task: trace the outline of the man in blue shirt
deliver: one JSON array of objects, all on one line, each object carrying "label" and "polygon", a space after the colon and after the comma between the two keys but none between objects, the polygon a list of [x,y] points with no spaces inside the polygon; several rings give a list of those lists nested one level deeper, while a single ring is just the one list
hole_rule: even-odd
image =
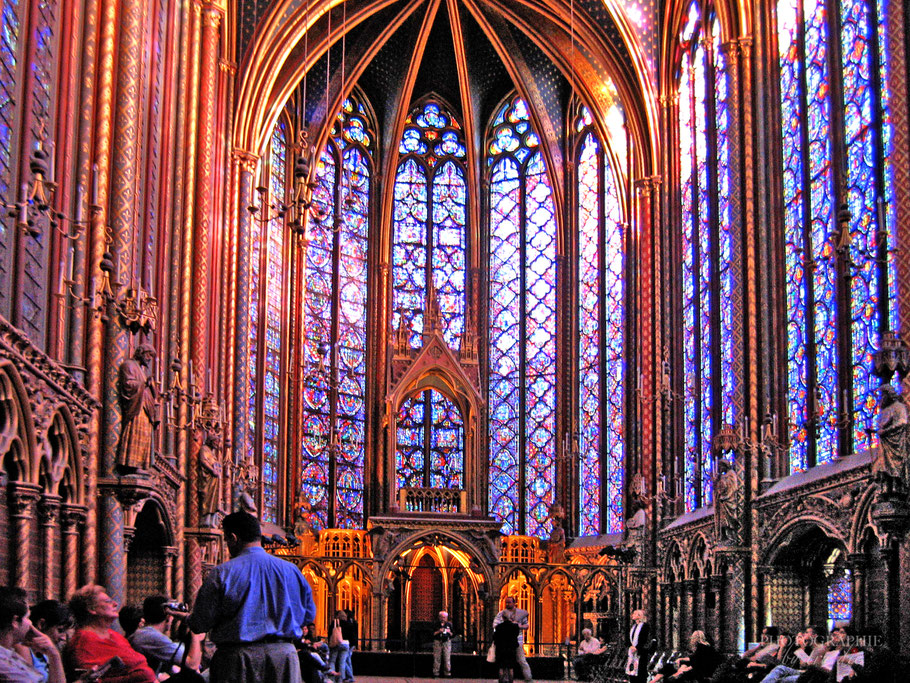
[{"label": "man in blue shirt", "polygon": [[293,564],[266,553],[261,546],[261,531],[258,519],[246,512],[235,512],[225,517],[222,523],[225,541],[232,559],[211,570],[198,593],[188,625],[196,633],[208,632],[208,636],[218,647],[211,665],[211,683],[231,682],[298,683],[300,679],[299,661],[293,642],[301,637],[303,625],[313,621],[316,614],[311,588],[301,573]]}]

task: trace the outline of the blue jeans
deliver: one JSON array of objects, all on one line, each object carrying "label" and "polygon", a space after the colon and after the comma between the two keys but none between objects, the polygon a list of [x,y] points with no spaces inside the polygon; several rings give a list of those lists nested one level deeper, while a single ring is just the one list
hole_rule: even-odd
[{"label": "blue jeans", "polygon": [[[342,641],[342,643],[336,647],[330,649],[329,664],[330,669],[338,673],[336,680],[340,680],[344,678],[347,671],[352,671],[350,662],[351,654],[350,644],[346,641]],[[353,677],[351,672],[351,679]]]},{"label": "blue jeans", "polygon": [[768,673],[766,677],[762,679],[762,683],[795,683],[803,671],[782,665],[778,665]]}]

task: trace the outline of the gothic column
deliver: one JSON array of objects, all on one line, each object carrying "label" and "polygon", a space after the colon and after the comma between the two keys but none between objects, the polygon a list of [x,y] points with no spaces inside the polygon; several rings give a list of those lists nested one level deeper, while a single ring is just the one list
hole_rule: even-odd
[{"label": "gothic column", "polygon": [[80,548],[80,537],[86,521],[86,509],[81,506],[62,504],[60,514],[60,522],[62,534],[62,559],[61,563],[62,595],[69,596],[77,589],[80,583],[79,568],[79,563],[78,559],[84,551],[85,546]]},{"label": "gothic column", "polygon": [[14,550],[15,557],[14,574],[11,578],[11,584],[31,592],[34,588],[34,579],[30,572],[30,562],[32,550],[31,543],[31,526],[35,511],[35,506],[40,494],[40,487],[22,482],[10,482],[8,486],[9,498],[9,513],[13,528]]},{"label": "gothic column", "polygon": [[893,184],[896,203],[891,229],[895,231],[898,248],[894,256],[897,268],[897,305],[902,323],[901,331],[906,339],[909,331],[906,322],[907,311],[910,311],[910,251],[907,247],[907,242],[910,237],[910,103],[908,95],[908,83],[907,32],[910,12],[906,3],[889,3],[884,34],[887,38],[887,55],[889,64],[886,87],[890,98],[889,112],[892,120],[892,143],[891,164],[894,174]]},{"label": "gothic column", "polygon": [[717,560],[721,566],[726,566],[725,578],[721,610],[724,617],[724,622],[717,648],[724,652],[732,652],[738,649],[743,650],[745,643],[745,625],[746,615],[745,611],[747,602],[746,590],[747,562],[752,552],[747,548],[736,548],[719,550]]},{"label": "gothic column", "polygon": [[169,595],[175,594],[174,569],[175,561],[178,555],[179,549],[173,546],[167,546],[163,548],[165,557],[164,572],[164,586]]},{"label": "gothic column", "polygon": [[100,542],[100,582],[106,589],[109,595],[121,605],[125,597],[126,583],[126,560],[124,544],[124,534],[123,511],[115,493],[109,487],[101,488],[100,511],[100,516],[103,521]]},{"label": "gothic column", "polygon": [[724,611],[722,608],[722,598],[724,578],[722,575],[714,574],[707,579],[707,588],[709,592],[713,597],[713,608],[709,611],[712,614],[710,635],[714,643],[719,643],[724,626]]},{"label": "gothic column", "polygon": [[257,157],[247,151],[235,149],[231,155],[238,188],[237,258],[235,272],[236,307],[234,377],[235,387],[233,413],[233,458],[235,465],[242,464],[247,458],[248,429],[249,377],[250,339],[249,335],[250,317],[250,240],[252,215],[247,208],[252,200],[253,180]]},{"label": "gothic column", "polygon": [[682,589],[681,600],[682,606],[680,623],[681,631],[681,638],[685,639],[695,629],[694,620],[694,597],[695,581],[692,579],[687,579],[682,582]]},{"label": "gothic column", "polygon": [[866,573],[868,565],[868,556],[864,553],[852,553],[847,556],[847,565],[851,572],[852,610],[852,618],[851,623],[855,628],[863,629],[867,626],[866,583]]},{"label": "gothic column", "polygon": [[[208,342],[209,297],[211,288],[209,269],[212,252],[210,242],[214,212],[213,188],[216,181],[215,164],[219,144],[215,137],[216,124],[215,119],[216,109],[215,98],[219,70],[218,65],[220,30],[222,15],[217,8],[207,3],[201,8],[198,105],[196,151],[196,169],[193,229],[191,343],[190,353],[197,375],[197,382],[204,390],[209,369]],[[196,529],[199,525],[197,486],[198,456],[201,439],[192,439],[184,473],[187,478],[186,517],[188,529]],[[187,577],[187,590],[193,595],[202,584],[202,565],[199,539],[189,532],[185,537]]]},{"label": "gothic column", "polygon": [[709,591],[709,581],[708,577],[700,577],[697,581],[697,596],[700,619],[700,628],[710,635],[716,615],[716,611],[708,609],[708,602],[707,598]]},{"label": "gothic column", "polygon": [[[113,260],[111,286],[115,297],[134,283],[132,248],[135,237],[138,174],[140,114],[141,110],[141,79],[143,64],[143,2],[139,0],[121,0],[116,22],[119,40],[117,51],[116,102],[111,154],[110,197],[110,242],[108,246]],[[103,418],[100,473],[106,476],[113,471],[117,446],[122,427],[116,378],[119,367],[130,356],[130,336],[121,323],[115,302],[109,300],[105,314],[104,355]],[[123,548],[123,512],[116,498],[116,487],[106,487],[101,503],[101,576],[110,596],[122,605],[125,595],[125,558]]]},{"label": "gothic column", "polygon": [[42,588],[42,594],[45,599],[50,599],[57,595],[59,591],[57,577],[59,573],[55,571],[55,554],[61,504],[61,496],[50,494],[43,494],[38,505],[38,518],[43,544],[43,555],[42,560],[44,573]]}]

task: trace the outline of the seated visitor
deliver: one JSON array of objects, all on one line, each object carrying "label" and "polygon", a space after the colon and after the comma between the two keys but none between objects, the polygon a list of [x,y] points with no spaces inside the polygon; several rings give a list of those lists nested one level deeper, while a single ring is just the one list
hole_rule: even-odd
[{"label": "seated visitor", "polygon": [[593,637],[592,629],[582,629],[582,639],[578,645],[578,654],[572,661],[573,668],[579,680],[589,680],[593,672],[594,667],[603,662],[603,655],[607,648],[601,643],[599,639]]},{"label": "seated visitor", "polygon": [[168,635],[176,618],[183,619],[189,614],[168,608],[168,597],[161,595],[147,597],[143,604],[143,618],[146,625],[138,629],[128,639],[132,647],[138,652],[144,655],[150,667],[158,673],[171,671],[171,667],[183,665],[194,670],[199,670],[202,651],[201,643],[205,634],[190,634],[189,646],[174,641]]},{"label": "seated visitor", "polygon": [[828,651],[825,641],[824,631],[819,627],[810,626],[798,634],[796,640],[796,649],[792,652],[796,662],[791,661],[788,665],[783,663],[773,668],[762,681],[766,683],[777,683],[782,680],[791,683],[795,683],[802,673],[811,667],[818,667],[821,663],[824,656]]},{"label": "seated visitor", "polygon": [[80,589],[71,597],[69,605],[75,619],[77,629],[66,648],[67,666],[72,671],[90,671],[94,668],[106,664],[115,657],[119,658],[119,665],[113,667],[98,680],[108,683],[155,683],[156,677],[143,655],[134,650],[125,637],[111,628],[118,617],[117,602],[110,598],[102,586],[88,585]]},{"label": "seated visitor", "polygon": [[[34,627],[50,638],[59,652],[63,651],[73,628],[73,620],[70,610],[65,604],[55,600],[45,600],[32,607],[29,617]],[[43,681],[49,680],[49,662],[47,656],[43,653],[20,642],[16,647],[16,651],[40,673]]]},{"label": "seated visitor", "polygon": [[[33,626],[31,621],[25,592],[18,588],[0,587],[0,681],[20,683],[40,683],[45,680],[54,683],[66,683],[61,656],[56,645],[52,639]],[[47,668],[46,675],[40,672],[16,651],[16,646],[25,645],[30,651],[40,653],[46,658]]]},{"label": "seated visitor", "polygon": [[722,657],[713,645],[709,642],[705,633],[697,630],[693,632],[689,640],[690,655],[677,659],[675,666],[671,664],[664,667],[651,681],[657,681],[664,680],[691,683],[705,683],[710,680],[721,663]]},{"label": "seated visitor", "polygon": [[779,629],[774,626],[765,626],[762,630],[760,642],[755,645],[743,653],[742,660],[749,662],[753,662],[757,661],[766,655],[775,653],[779,646],[778,638],[779,634]]},{"label": "seated visitor", "polygon": [[121,608],[119,612],[118,621],[123,631],[124,636],[128,638],[139,629],[145,626],[145,622],[143,617],[142,608],[134,605],[126,605]]},{"label": "seated visitor", "polygon": [[335,677],[339,673],[330,669],[328,663],[329,647],[315,635],[315,624],[305,624],[301,636],[298,653],[300,661],[302,678],[305,683],[322,683],[328,677]]}]

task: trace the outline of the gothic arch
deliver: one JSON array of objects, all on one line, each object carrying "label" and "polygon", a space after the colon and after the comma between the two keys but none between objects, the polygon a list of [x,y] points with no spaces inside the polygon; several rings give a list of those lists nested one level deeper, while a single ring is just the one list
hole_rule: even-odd
[{"label": "gothic arch", "polygon": [[789,549],[793,542],[806,535],[815,531],[821,533],[833,542],[841,545],[845,550],[849,548],[847,540],[834,523],[825,518],[813,516],[814,517],[800,517],[786,522],[765,544],[765,553],[760,564],[770,566],[775,565],[785,551]]},{"label": "gothic arch", "polygon": [[41,456],[39,478],[44,494],[59,495],[64,503],[80,505],[84,504],[85,468],[81,455],[74,421],[71,413],[65,405],[60,405],[50,421],[45,438],[46,446]]},{"label": "gothic arch", "polygon": [[0,361],[0,457],[9,480],[30,484],[37,484],[38,476],[38,468],[34,457],[38,450],[36,441],[35,428],[27,395],[21,376],[13,363]]},{"label": "gothic arch", "polygon": [[469,540],[462,537],[457,532],[448,532],[444,530],[425,530],[408,535],[401,539],[384,554],[385,559],[374,571],[374,586],[380,589],[386,589],[391,582],[389,577],[393,575],[401,557],[406,551],[418,548],[424,545],[435,545],[450,544],[456,549],[465,553],[470,559],[469,566],[474,573],[481,576],[487,589],[497,584],[489,561],[476,548]]},{"label": "gothic arch", "polygon": [[[479,427],[483,402],[476,386],[444,340],[429,311],[425,320],[426,329],[423,336],[423,346],[412,360],[405,365],[402,373],[394,383],[385,398],[385,414],[383,420],[386,431],[386,471],[394,473],[397,444],[397,416],[403,401],[425,389],[435,389],[448,398],[460,411],[464,427],[464,483],[467,500],[467,511],[483,504],[483,486],[478,480],[482,471],[479,459],[480,448],[477,431]],[[389,493],[388,505],[395,505],[396,488],[393,481],[388,487]],[[404,349],[395,349],[399,354]]]},{"label": "gothic arch", "polygon": [[[603,108],[602,73],[616,75],[615,85],[630,115],[631,128],[638,148],[644,150],[639,170],[645,176],[658,165],[657,150],[659,113],[649,67],[635,33],[621,8],[611,2],[605,6],[621,37],[626,56],[612,44],[596,21],[586,22],[567,0],[543,7],[525,7],[535,15],[531,18],[500,6],[500,17],[527,32],[540,49],[565,73],[574,65],[571,81],[591,107],[602,133],[607,129],[600,113]],[[330,37],[323,20],[332,3],[327,0],[284,0],[274,4],[260,22],[251,47],[240,69],[233,141],[234,148],[252,152],[261,149],[284,104],[304,75],[325,52],[328,44],[340,40],[342,29],[336,21]],[[354,84],[367,65],[407,18],[423,4],[415,0],[402,9],[373,39],[370,45],[350,48],[347,84]],[[353,9],[347,16],[347,33],[389,6],[392,2],[380,2]],[[329,127],[323,123],[319,131],[311,131],[310,139],[317,149],[325,142]],[[328,111],[336,110],[347,94],[336,88],[330,93]],[[494,35],[491,40],[505,63],[509,61],[508,50]],[[497,33],[479,10],[473,16],[488,33]],[[311,34],[305,59],[299,44],[309,28]],[[513,64],[510,69],[513,82],[520,84],[523,80]],[[561,191],[557,207],[563,203],[561,183],[554,186]],[[570,66],[572,56],[577,64]]]}]

